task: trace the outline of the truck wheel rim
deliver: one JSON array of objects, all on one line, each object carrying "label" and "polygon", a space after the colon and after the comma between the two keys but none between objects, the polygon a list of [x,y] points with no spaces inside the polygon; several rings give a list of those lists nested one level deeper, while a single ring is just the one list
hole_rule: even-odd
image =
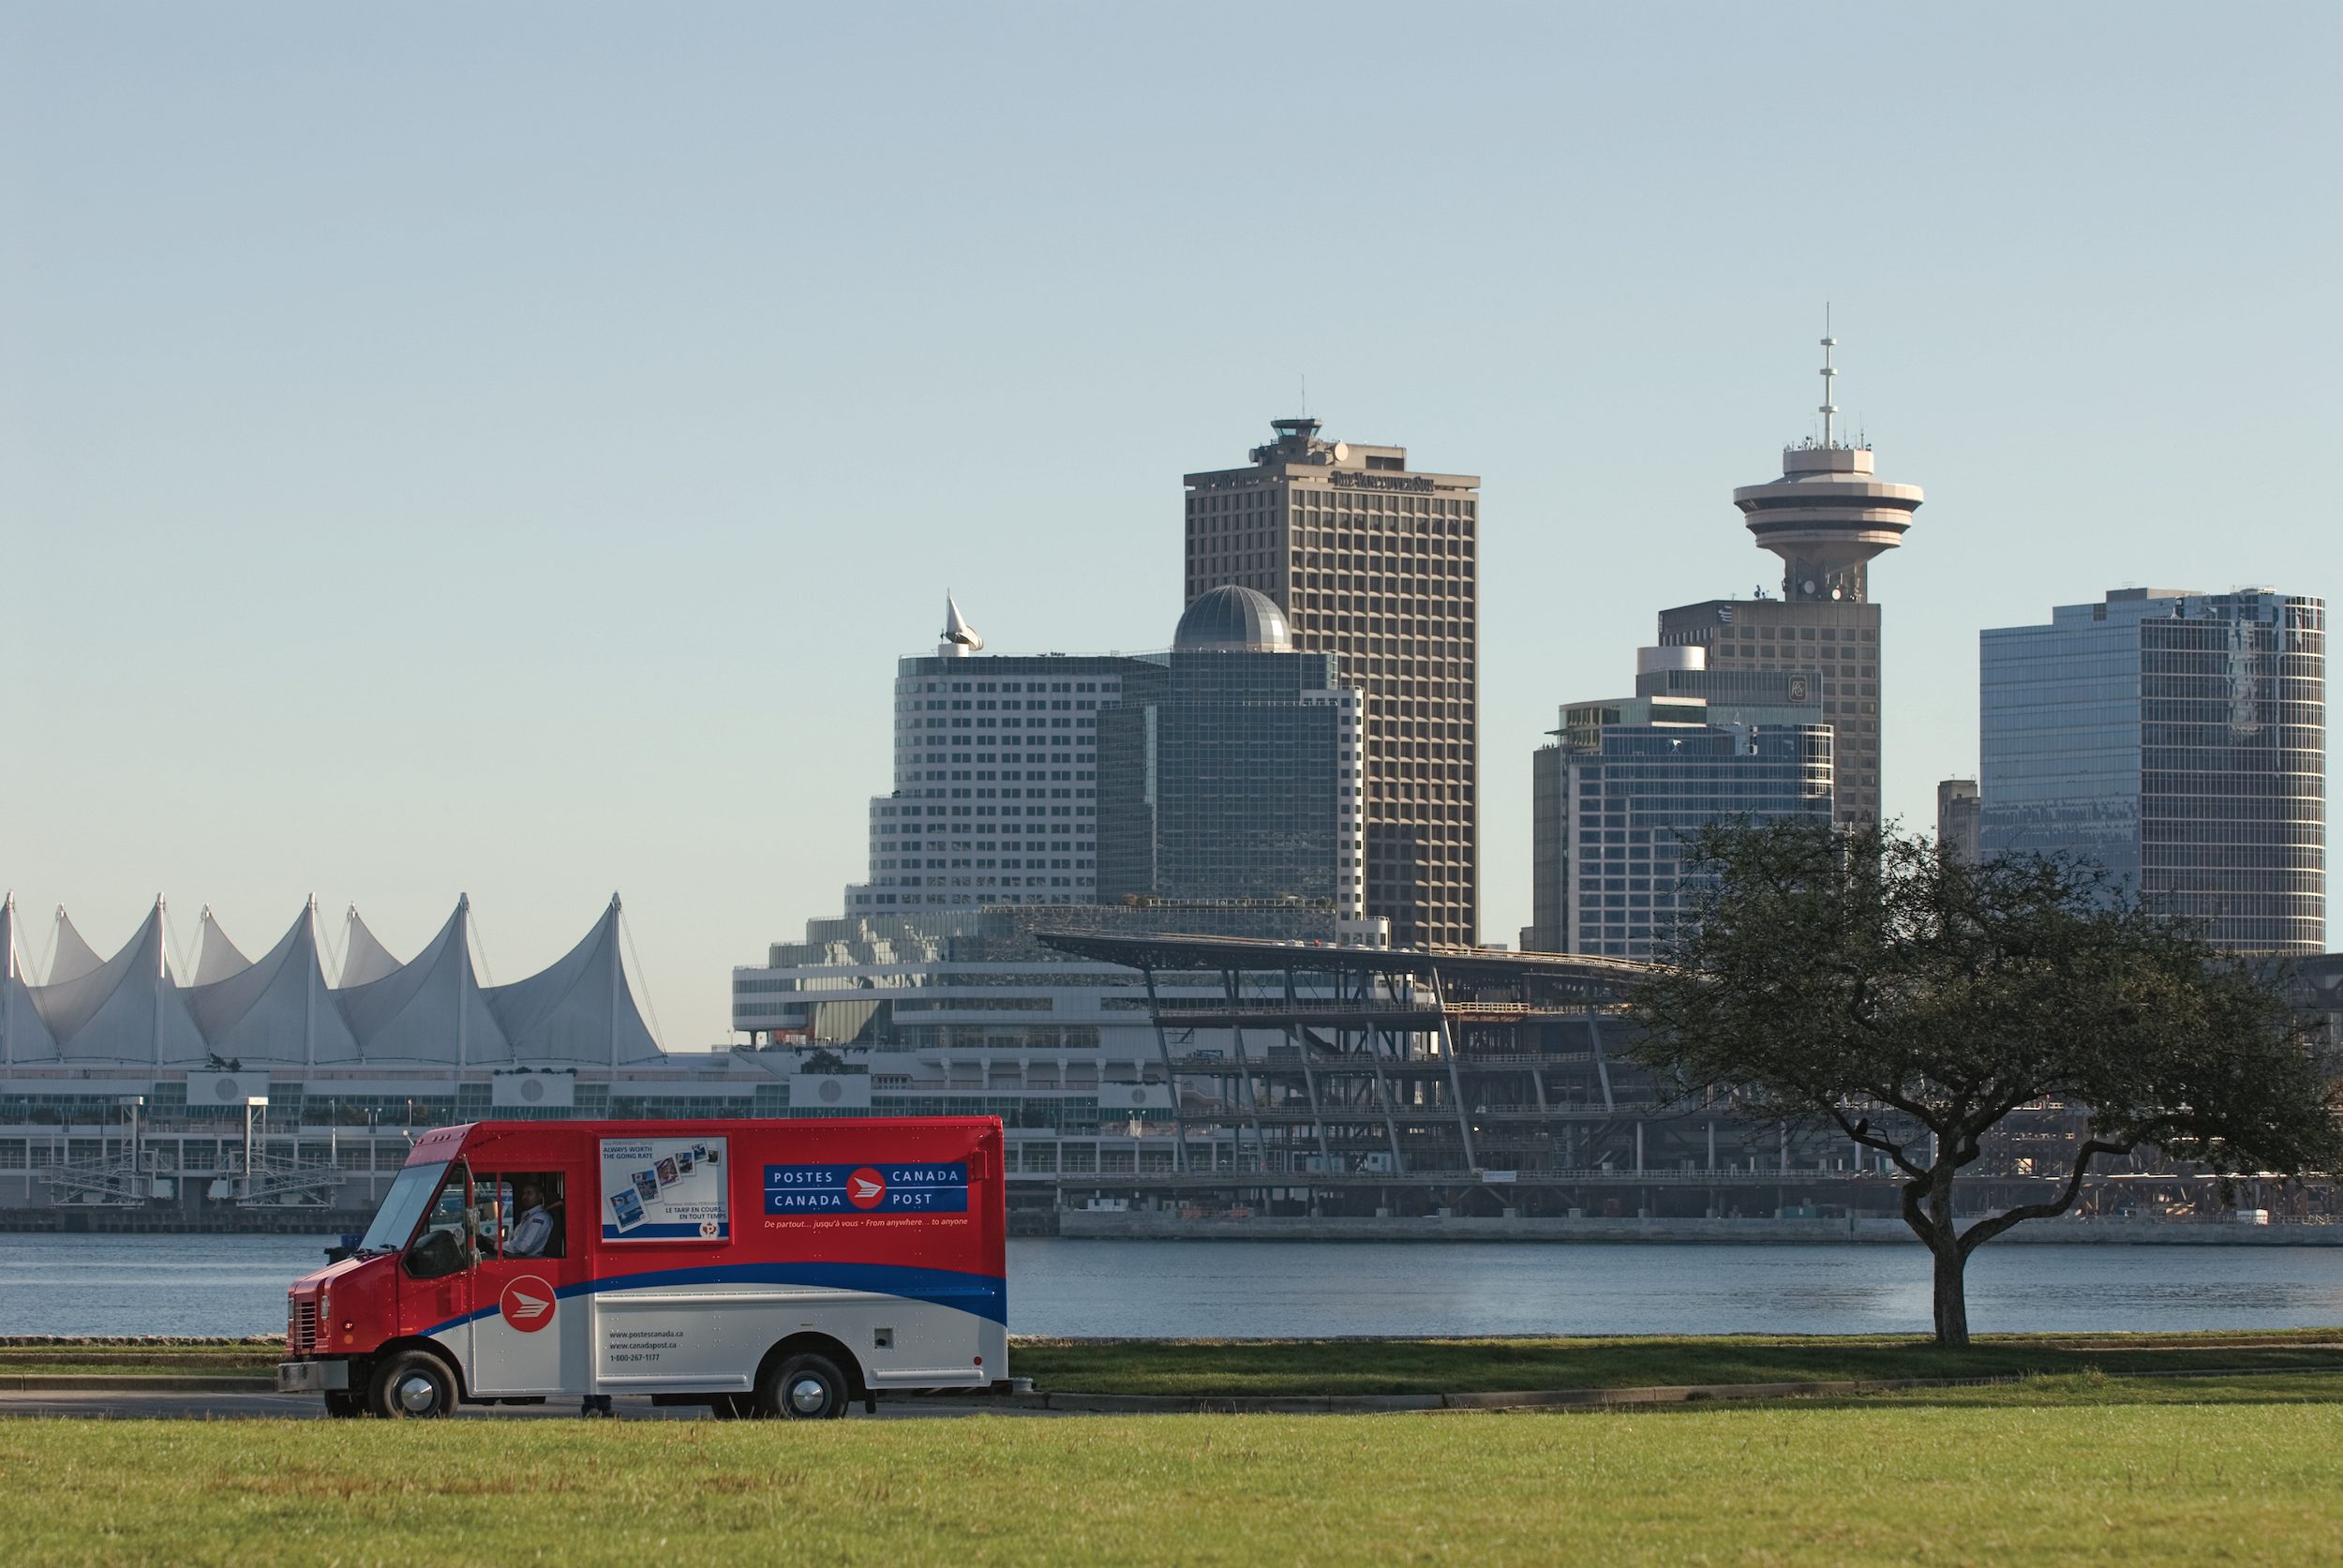
[{"label": "truck wheel rim", "polygon": [[790,1389],[791,1403],[797,1411],[809,1415],[816,1413],[828,1403],[828,1391],[819,1380],[808,1377],[795,1382]]},{"label": "truck wheel rim", "polygon": [[432,1380],[422,1374],[415,1374],[402,1380],[395,1394],[398,1403],[408,1413],[419,1415],[428,1412],[439,1401],[438,1390]]}]

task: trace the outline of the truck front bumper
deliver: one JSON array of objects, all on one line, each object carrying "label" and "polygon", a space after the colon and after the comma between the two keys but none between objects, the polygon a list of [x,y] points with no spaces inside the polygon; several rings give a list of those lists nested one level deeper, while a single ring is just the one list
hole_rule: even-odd
[{"label": "truck front bumper", "polygon": [[328,1392],[347,1392],[351,1385],[351,1363],[346,1359],[281,1363],[276,1369],[276,1390],[284,1394],[321,1394]]}]

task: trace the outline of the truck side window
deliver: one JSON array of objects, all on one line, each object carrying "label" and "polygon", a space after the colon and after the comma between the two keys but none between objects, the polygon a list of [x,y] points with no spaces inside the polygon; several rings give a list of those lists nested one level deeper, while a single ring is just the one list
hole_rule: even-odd
[{"label": "truck side window", "polygon": [[451,1165],[435,1199],[423,1218],[423,1228],[407,1252],[404,1267],[409,1276],[420,1279],[441,1277],[471,1266],[476,1255],[471,1245],[473,1217],[467,1202],[470,1192],[470,1173],[460,1161]]},{"label": "truck side window", "polygon": [[505,1196],[501,1255],[506,1258],[565,1259],[567,1217],[564,1175],[559,1172],[508,1172],[496,1179]]}]

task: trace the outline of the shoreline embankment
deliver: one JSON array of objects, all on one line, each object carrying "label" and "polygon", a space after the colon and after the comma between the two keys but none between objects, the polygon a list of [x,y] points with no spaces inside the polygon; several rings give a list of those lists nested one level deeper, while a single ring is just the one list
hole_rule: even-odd
[{"label": "shoreline embankment", "polygon": [[[1208,1240],[1240,1242],[1337,1241],[1444,1243],[1472,1242],[1654,1244],[1920,1245],[1902,1218],[1771,1218],[1396,1217],[1183,1217],[1174,1211],[1065,1211],[1056,1214],[1058,1237],[1069,1239]],[[2343,1247],[2343,1226],[2131,1219],[2064,1218],[2021,1223],[1989,1244],[2295,1247]]]}]

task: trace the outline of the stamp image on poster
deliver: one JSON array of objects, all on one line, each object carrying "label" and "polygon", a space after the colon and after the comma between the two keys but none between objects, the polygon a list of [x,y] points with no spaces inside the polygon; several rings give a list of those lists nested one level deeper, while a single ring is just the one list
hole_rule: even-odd
[{"label": "stamp image on poster", "polygon": [[726,1240],[730,1233],[726,1184],[726,1139],[691,1138],[604,1139],[600,1145],[601,1187],[603,1195],[602,1235],[605,1241]]}]

